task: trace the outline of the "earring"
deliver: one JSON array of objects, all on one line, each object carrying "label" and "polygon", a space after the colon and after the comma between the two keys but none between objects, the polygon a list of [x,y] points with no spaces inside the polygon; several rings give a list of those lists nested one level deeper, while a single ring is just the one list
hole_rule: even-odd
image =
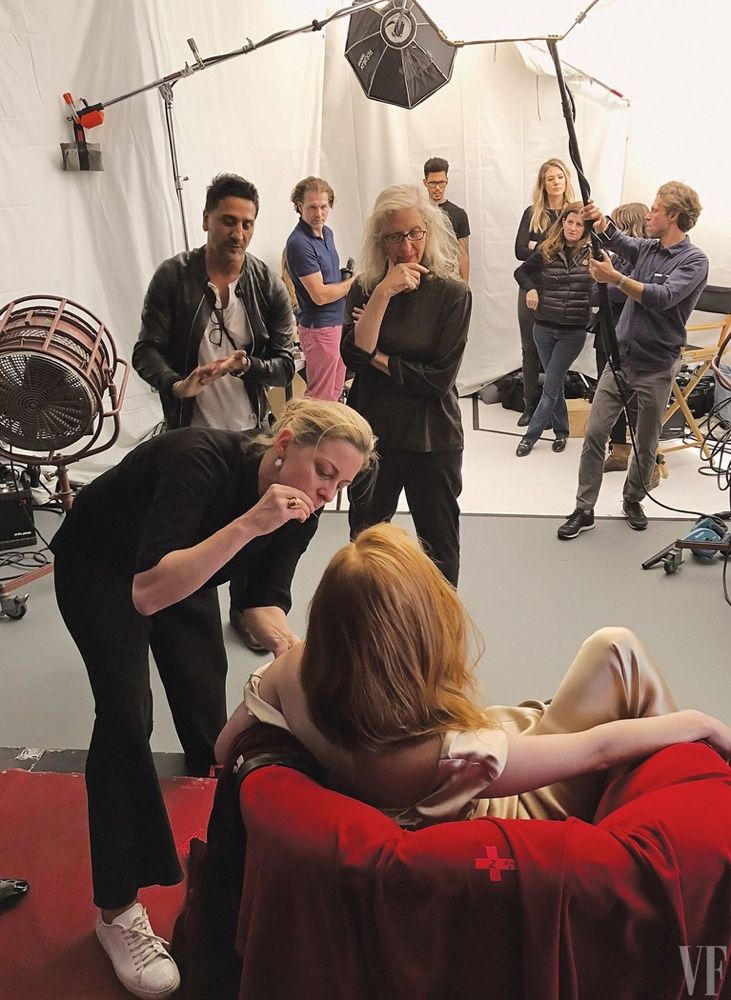
[{"label": "earring", "polygon": [[283,463],[283,459],[281,457],[277,457],[274,462],[274,465],[277,470],[281,469]]}]

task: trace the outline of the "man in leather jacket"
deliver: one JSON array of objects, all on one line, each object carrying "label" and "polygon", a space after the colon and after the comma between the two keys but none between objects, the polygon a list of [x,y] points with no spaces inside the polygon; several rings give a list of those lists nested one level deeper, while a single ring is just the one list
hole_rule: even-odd
[{"label": "man in leather jacket", "polygon": [[133,366],[142,378],[159,391],[167,430],[192,425],[247,430],[265,426],[269,413],[265,390],[268,385],[287,386],[295,373],[291,346],[292,310],[283,282],[260,260],[247,252],[255,227],[260,198],[254,185],[235,174],[220,174],[208,187],[202,227],[207,234],[207,245],[165,260],[155,272],[145,297],[140,332],[133,353]]},{"label": "man in leather jacket", "polygon": [[[202,223],[207,236],[206,245],[165,260],[154,274],[143,304],[141,327],[132,358],[135,371],[159,392],[167,430],[193,425],[248,432],[267,427],[270,413],[265,388],[270,385],[288,386],[295,371],[291,342],[293,320],[290,299],[281,280],[261,260],[246,252],[254,232],[259,206],[258,193],[254,185],[234,173],[215,176],[208,188]],[[265,652],[248,630],[243,606],[245,581],[231,581],[231,622],[251,650]]]}]

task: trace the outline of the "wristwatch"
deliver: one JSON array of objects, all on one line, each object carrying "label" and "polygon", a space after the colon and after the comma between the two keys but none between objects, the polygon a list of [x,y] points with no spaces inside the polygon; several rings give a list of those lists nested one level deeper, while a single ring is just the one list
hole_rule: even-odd
[{"label": "wristwatch", "polygon": [[620,231],[610,216],[606,216],[606,225],[604,231],[598,234],[600,238],[607,242],[608,242]]}]

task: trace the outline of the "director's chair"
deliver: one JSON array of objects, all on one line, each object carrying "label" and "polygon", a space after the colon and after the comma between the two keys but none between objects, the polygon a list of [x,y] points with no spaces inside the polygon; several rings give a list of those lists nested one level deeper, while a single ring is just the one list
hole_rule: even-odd
[{"label": "director's chair", "polygon": [[689,447],[699,447],[704,458],[710,457],[710,451],[703,434],[688,404],[688,398],[701,379],[709,370],[720,345],[731,329],[731,287],[707,285],[702,293],[696,306],[696,311],[719,314],[721,319],[714,322],[686,327],[688,333],[713,330],[720,330],[716,345],[702,348],[687,347],[682,353],[681,358],[684,365],[697,365],[688,383],[682,386],[675,382],[672,387],[672,395],[674,399],[669,405],[663,418],[663,426],[678,410],[682,412],[692,435],[692,439],[668,446],[661,446],[658,451],[663,454]]}]

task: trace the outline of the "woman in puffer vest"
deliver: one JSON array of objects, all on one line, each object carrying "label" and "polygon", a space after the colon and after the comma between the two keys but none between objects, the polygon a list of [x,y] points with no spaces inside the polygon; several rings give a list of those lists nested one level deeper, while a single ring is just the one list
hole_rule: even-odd
[{"label": "woman in puffer vest", "polygon": [[593,283],[587,266],[590,254],[589,236],[581,215],[582,202],[573,202],[565,206],[543,242],[514,273],[517,282],[526,293],[526,305],[535,312],[533,335],[545,374],[542,396],[515,452],[519,458],[528,455],[545,429],[552,427],[555,435],[552,451],[563,452],[569,432],[568,416],[564,393],[564,378],[585,344],[590,315],[590,297]]}]

